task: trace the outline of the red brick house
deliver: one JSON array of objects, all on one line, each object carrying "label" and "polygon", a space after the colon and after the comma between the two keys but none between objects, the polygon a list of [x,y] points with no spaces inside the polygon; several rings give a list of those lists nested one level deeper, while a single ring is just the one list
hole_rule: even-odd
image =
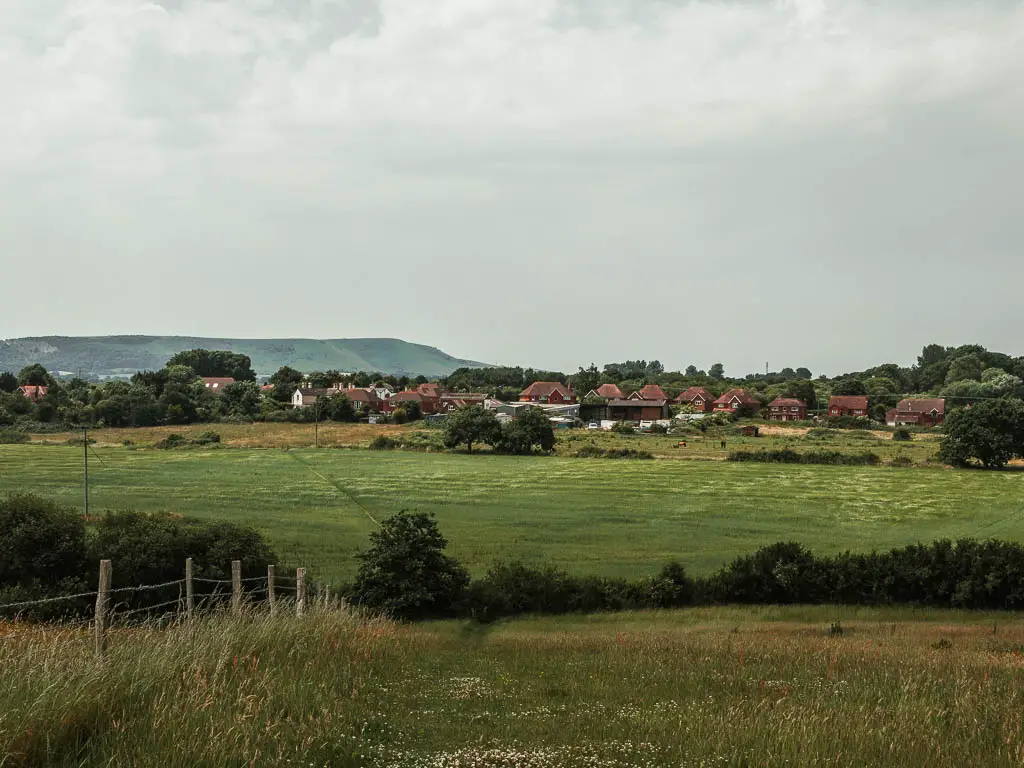
[{"label": "red brick house", "polygon": [[396,393],[389,398],[387,411],[391,411],[408,402],[414,402],[419,405],[421,414],[427,415],[438,413],[439,397],[432,397],[424,395],[421,391],[415,391],[403,391]]},{"label": "red brick house", "polygon": [[807,411],[807,405],[803,401],[793,398],[783,398],[779,397],[772,401],[768,407],[769,411],[768,418],[769,421],[796,421],[806,419]]},{"label": "red brick house", "polygon": [[438,404],[438,413],[447,414],[461,408],[472,406],[483,406],[486,399],[487,395],[483,393],[445,393],[440,396]]},{"label": "red brick house", "polygon": [[832,396],[829,401],[828,412],[829,417],[849,416],[856,417],[866,417],[869,415],[868,408],[868,396]]},{"label": "red brick house", "polygon": [[713,404],[715,412],[736,412],[742,409],[749,409],[755,411],[759,410],[761,406],[760,401],[749,395],[742,389],[731,389],[715,400]]},{"label": "red brick house", "polygon": [[629,394],[628,400],[656,401],[669,401],[668,395],[659,385],[653,384],[644,385],[641,389]]},{"label": "red brick house", "polygon": [[438,399],[443,394],[443,390],[440,384],[436,383],[426,383],[418,385],[416,391],[426,397]]},{"label": "red brick house", "polygon": [[715,398],[712,394],[702,387],[690,387],[675,398],[672,402],[679,405],[688,405],[700,412],[709,412],[712,410]]},{"label": "red brick house", "polygon": [[576,402],[576,397],[571,387],[557,382],[534,382],[520,394],[519,401],[549,404],[568,404]]},{"label": "red brick house", "polygon": [[202,377],[205,387],[212,392],[217,395],[221,394],[224,388],[235,383],[235,379],[228,377]]},{"label": "red brick house", "polygon": [[48,391],[48,387],[40,385],[24,385],[17,388],[20,393],[33,402],[38,402],[44,398]]},{"label": "red brick house", "polygon": [[584,399],[594,397],[608,399],[625,399],[625,395],[617,385],[612,383],[605,383],[588,393]]},{"label": "red brick house", "polygon": [[896,408],[889,411],[886,417],[886,422],[888,426],[909,425],[929,427],[944,423],[945,413],[945,398],[907,398],[899,402]]}]

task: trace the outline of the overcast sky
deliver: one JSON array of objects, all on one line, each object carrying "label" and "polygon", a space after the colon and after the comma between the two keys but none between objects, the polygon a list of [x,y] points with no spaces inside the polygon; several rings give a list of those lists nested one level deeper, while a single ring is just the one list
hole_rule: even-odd
[{"label": "overcast sky", "polygon": [[458,357],[562,369],[629,358],[661,359],[669,368],[724,362],[730,374],[801,365],[830,375],[888,360],[909,364],[926,342],[973,343],[1024,355],[1024,191],[1024,4],[1002,0],[716,0],[0,0],[0,337],[136,333],[255,337],[394,337],[435,345]]}]

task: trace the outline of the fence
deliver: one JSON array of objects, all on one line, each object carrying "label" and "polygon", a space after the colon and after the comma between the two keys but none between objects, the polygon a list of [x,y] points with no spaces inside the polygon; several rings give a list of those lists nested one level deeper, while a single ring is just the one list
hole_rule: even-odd
[{"label": "fence", "polygon": [[[0,612],[22,609],[95,597],[95,608],[91,617],[61,624],[62,629],[79,628],[91,624],[97,657],[106,656],[109,629],[113,620],[163,610],[177,604],[179,619],[183,611],[185,621],[192,622],[197,614],[196,584],[213,585],[213,593],[199,597],[213,600],[227,596],[220,588],[230,584],[230,611],[237,616],[242,613],[246,600],[246,584],[250,594],[265,593],[270,615],[277,615],[284,601],[292,598],[283,598],[281,593],[294,594],[294,608],[296,615],[301,617],[307,612],[309,596],[305,568],[297,568],[294,577],[277,575],[275,565],[267,565],[267,575],[242,579],[242,563],[238,560],[231,561],[231,579],[212,579],[194,575],[193,559],[187,558],[184,567],[184,578],[159,584],[130,587],[112,588],[112,564],[110,560],[100,560],[97,591],[4,604],[0,604]],[[127,598],[137,594],[169,589],[179,587],[179,596],[174,599],[121,611],[116,610],[115,597],[120,596]],[[0,639],[17,638],[17,634],[0,635]],[[327,600],[329,587],[325,585],[322,595]]]}]

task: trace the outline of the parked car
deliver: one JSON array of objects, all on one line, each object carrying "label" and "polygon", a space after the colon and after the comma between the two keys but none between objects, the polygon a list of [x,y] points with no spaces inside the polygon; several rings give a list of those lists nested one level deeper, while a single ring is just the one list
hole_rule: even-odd
[{"label": "parked car", "polygon": [[587,426],[588,431],[589,430],[600,430],[601,428],[600,424],[596,422],[590,422]]}]

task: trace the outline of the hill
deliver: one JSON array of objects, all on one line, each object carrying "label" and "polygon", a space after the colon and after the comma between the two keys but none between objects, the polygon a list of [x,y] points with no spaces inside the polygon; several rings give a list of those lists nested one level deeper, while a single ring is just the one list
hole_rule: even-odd
[{"label": "hill", "polygon": [[247,355],[252,359],[253,367],[259,374],[270,374],[285,364],[303,371],[327,370],[372,371],[400,375],[444,376],[461,367],[484,367],[483,363],[455,358],[434,347],[389,338],[339,339],[241,339],[174,336],[131,336],[80,337],[48,336],[0,340],[0,370],[16,371],[28,364],[39,362],[52,371],[63,371],[98,376],[133,374],[139,370],[158,370],[174,353],[195,348],[226,350]]}]

